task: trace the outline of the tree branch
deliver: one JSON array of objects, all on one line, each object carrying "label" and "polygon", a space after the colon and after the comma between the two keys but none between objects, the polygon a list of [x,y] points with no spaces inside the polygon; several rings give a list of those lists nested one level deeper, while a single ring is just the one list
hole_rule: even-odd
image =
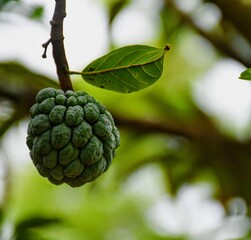
[{"label": "tree branch", "polygon": [[171,6],[174,9],[184,22],[188,23],[198,34],[206,39],[217,49],[223,54],[232,58],[240,62],[241,63],[246,66],[250,66],[250,60],[248,60],[244,58],[234,50],[226,39],[216,35],[215,33],[212,33],[205,31],[196,25],[191,17],[185,13],[180,10],[176,5],[173,0],[166,0],[166,2],[167,6]]},{"label": "tree branch", "polygon": [[131,129],[140,133],[148,134],[157,133],[166,134],[174,136],[178,136],[183,137],[192,141],[205,142],[212,142],[216,139],[222,138],[222,134],[219,132],[217,127],[205,116],[198,116],[194,121],[190,122],[179,121],[176,119],[166,119],[165,122],[155,121],[143,119],[138,119],[128,118],[112,113],[117,126],[121,128],[123,127]]},{"label": "tree branch", "polygon": [[246,1],[227,0],[213,0],[212,2],[216,4],[221,10],[224,17],[232,23],[238,31],[242,33],[251,44],[251,13],[250,15],[251,10],[251,6],[250,2]]},{"label": "tree branch", "polygon": [[57,73],[60,84],[61,89],[65,91],[67,90],[71,90],[73,89],[70,77],[67,72],[68,68],[68,64],[65,52],[64,44],[63,27],[63,21],[66,16],[66,0],[55,0],[56,3],[55,6],[54,14],[52,20],[50,21],[51,27],[51,37],[47,42],[42,45],[45,49],[43,56],[44,57],[46,57],[46,52],[47,48],[50,43],[52,44],[53,52],[53,57],[56,65]]}]

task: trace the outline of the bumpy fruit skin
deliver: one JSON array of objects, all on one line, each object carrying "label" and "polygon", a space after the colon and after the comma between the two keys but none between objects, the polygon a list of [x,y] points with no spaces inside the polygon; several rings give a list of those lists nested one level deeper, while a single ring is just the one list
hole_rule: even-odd
[{"label": "bumpy fruit skin", "polygon": [[57,185],[65,183],[73,187],[79,187],[86,183],[94,180],[107,170],[111,163],[115,155],[115,149],[120,145],[120,137],[111,115],[103,105],[83,91],[74,92],[69,90],[65,92],[61,90],[52,88],[44,88],[36,95],[36,103],[30,108],[30,119],[26,143],[30,150],[30,156],[37,170],[43,177],[47,177],[50,182]]}]

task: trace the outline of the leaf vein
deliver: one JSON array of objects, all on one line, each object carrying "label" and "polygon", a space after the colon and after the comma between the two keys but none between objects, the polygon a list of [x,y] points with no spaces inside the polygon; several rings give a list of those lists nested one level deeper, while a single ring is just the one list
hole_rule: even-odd
[{"label": "leaf vein", "polygon": [[125,81],[117,76],[117,75],[112,72],[110,74],[120,82],[121,82],[125,85],[129,86],[131,88],[129,89],[134,88],[134,89],[136,88],[132,85],[128,83],[130,82]]},{"label": "leaf vein", "polygon": [[146,81],[144,81],[140,80],[138,76],[134,76],[136,75],[129,69],[131,68],[127,68],[127,69],[129,72],[136,80],[137,81],[143,84],[149,83]]}]

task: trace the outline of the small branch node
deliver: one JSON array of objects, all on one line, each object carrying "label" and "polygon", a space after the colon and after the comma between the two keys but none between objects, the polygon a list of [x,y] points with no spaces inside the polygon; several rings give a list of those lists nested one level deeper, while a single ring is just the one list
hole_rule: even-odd
[{"label": "small branch node", "polygon": [[42,44],[43,49],[44,47],[44,51],[42,57],[43,58],[47,58],[47,51],[48,47],[51,42],[51,37],[49,40]]},{"label": "small branch node", "polygon": [[59,26],[64,24],[60,21],[55,21],[53,18],[50,22],[50,25],[53,26],[57,26],[58,25]]}]

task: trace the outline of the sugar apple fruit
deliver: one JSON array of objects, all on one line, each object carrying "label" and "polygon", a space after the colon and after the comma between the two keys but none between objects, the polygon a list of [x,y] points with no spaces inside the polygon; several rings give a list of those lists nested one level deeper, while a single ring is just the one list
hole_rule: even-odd
[{"label": "sugar apple fruit", "polygon": [[28,131],[26,142],[29,149],[31,158],[37,170],[43,177],[47,177],[50,182],[57,185],[65,183],[73,187],[78,187],[86,183],[94,180],[107,170],[111,162],[115,155],[115,149],[120,145],[120,137],[111,114],[107,111],[103,105],[83,91],[73,91],[69,90],[65,92],[62,90],[51,88],[44,88],[36,95],[36,103],[30,108],[30,121],[28,127]]}]

